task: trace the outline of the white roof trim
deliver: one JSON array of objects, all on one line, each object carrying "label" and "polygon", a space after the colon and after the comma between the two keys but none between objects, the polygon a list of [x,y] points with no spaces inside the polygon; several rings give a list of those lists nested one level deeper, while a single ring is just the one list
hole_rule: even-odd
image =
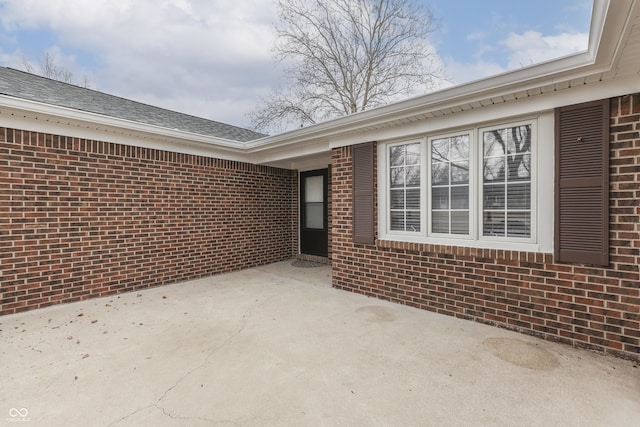
[{"label": "white roof trim", "polygon": [[203,135],[176,129],[171,129],[155,125],[141,123],[133,121],[80,110],[23,99],[0,94],[0,107],[5,107],[17,112],[22,111],[31,115],[41,115],[58,121],[63,120],[85,123],[90,127],[101,126],[108,128],[123,129],[134,132],[158,135],[169,138],[185,140],[227,149],[233,151],[242,152],[246,143]]}]

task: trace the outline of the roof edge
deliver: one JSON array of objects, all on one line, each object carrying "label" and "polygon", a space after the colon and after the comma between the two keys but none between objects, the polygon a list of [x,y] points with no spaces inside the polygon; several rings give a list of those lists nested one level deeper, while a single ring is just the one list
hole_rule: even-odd
[{"label": "roof edge", "polygon": [[235,151],[242,152],[247,143],[194,133],[177,129],[172,129],[155,125],[142,123],[95,113],[18,98],[7,95],[0,94],[0,105],[14,110],[45,115],[57,119],[77,121],[94,125],[100,125],[109,128],[121,129],[148,134],[152,134],[174,139],[181,139]]}]

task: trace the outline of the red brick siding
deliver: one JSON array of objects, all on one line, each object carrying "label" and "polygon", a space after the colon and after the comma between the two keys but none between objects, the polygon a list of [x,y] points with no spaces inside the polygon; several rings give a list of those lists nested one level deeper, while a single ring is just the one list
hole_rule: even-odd
[{"label": "red brick siding", "polygon": [[332,169],[329,165],[328,170],[328,178],[327,176],[328,182],[327,201],[327,205],[328,213],[327,211],[328,243],[328,260],[331,260],[332,256],[332,250],[333,246],[332,241],[332,231],[331,233],[332,225],[332,211],[333,213],[332,204],[332,184],[331,186],[332,178]]},{"label": "red brick siding", "polygon": [[334,149],[332,154],[333,170],[333,286],[339,288],[457,317],[505,327],[551,340],[640,360],[640,93],[611,100],[611,189],[610,196],[611,216],[611,262],[609,268],[554,263],[552,255],[544,254],[382,241],[377,241],[375,245],[353,245],[351,237],[351,147]]},{"label": "red brick siding", "polygon": [[294,255],[296,256],[300,254],[299,235],[299,215],[300,211],[299,202],[299,172],[296,170],[292,171],[294,182],[292,185],[292,193],[290,202],[291,216],[291,222],[290,226],[291,232],[291,247]]},{"label": "red brick siding", "polygon": [[296,176],[292,171],[184,154],[0,128],[0,314],[8,314],[41,307],[197,278],[291,258],[295,253],[293,226],[296,222],[295,212]]}]

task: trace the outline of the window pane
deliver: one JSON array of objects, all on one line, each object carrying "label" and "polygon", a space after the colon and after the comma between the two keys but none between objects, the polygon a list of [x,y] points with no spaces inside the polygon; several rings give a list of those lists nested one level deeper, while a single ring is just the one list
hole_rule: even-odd
[{"label": "window pane", "polygon": [[391,171],[391,187],[393,188],[400,187],[404,187],[405,183],[405,168],[392,168]]},{"label": "window pane", "polygon": [[505,185],[483,185],[483,205],[484,209],[504,209],[505,205]]},{"label": "window pane", "polygon": [[450,160],[456,162],[467,160],[469,159],[469,135],[464,135],[451,138],[451,143]]},{"label": "window pane", "polygon": [[390,165],[393,166],[400,166],[404,165],[404,158],[405,146],[395,146],[390,148]]},{"label": "window pane", "polygon": [[530,183],[525,183],[521,184],[511,184],[507,185],[507,210],[529,210],[531,205]]},{"label": "window pane", "polygon": [[390,203],[390,228],[394,231],[420,231],[420,183],[421,179],[420,162],[421,147],[420,143],[409,144],[390,147],[390,163],[389,167],[390,179],[389,199]]},{"label": "window pane", "polygon": [[483,140],[484,144],[484,156],[485,158],[489,157],[504,156],[506,147],[505,148],[505,143],[506,129],[500,129],[487,132],[484,132]]},{"label": "window pane", "polygon": [[467,161],[465,162],[457,162],[451,164],[451,183],[469,183],[469,162]]},{"label": "window pane", "polygon": [[508,237],[530,237],[531,220],[529,212],[523,212],[519,213],[507,213],[507,233]]},{"label": "window pane", "polygon": [[325,204],[321,203],[305,203],[305,227],[308,229],[324,229],[323,206]]},{"label": "window pane", "polygon": [[483,236],[505,236],[505,227],[504,212],[484,212],[483,219]]},{"label": "window pane", "polygon": [[484,182],[493,182],[497,181],[502,182],[505,180],[505,159],[501,157],[502,158],[486,158],[484,161]]},{"label": "window pane", "polygon": [[529,180],[531,177],[530,162],[531,164],[531,157],[529,153],[519,154],[512,157],[514,158],[508,158],[512,162],[510,165],[509,181],[522,180]]},{"label": "window pane", "polygon": [[[468,234],[469,229],[468,224],[469,212],[453,212],[452,209],[469,210],[469,187],[470,149],[469,144],[470,138],[468,134],[464,134],[450,137],[431,140],[432,173],[431,186],[431,231],[435,233],[456,234]],[[456,221],[461,221],[461,217],[467,220],[462,220],[463,224],[453,224],[454,216]]]},{"label": "window pane", "polygon": [[432,209],[449,209],[449,187],[437,187],[432,189]]},{"label": "window pane", "polygon": [[418,189],[409,189],[411,190],[406,190],[406,208],[409,209],[419,210],[420,208],[420,190]]},{"label": "window pane", "polygon": [[405,165],[420,165],[420,144],[410,144],[405,146],[406,148],[406,160]]},{"label": "window pane", "polygon": [[484,187],[483,185],[484,229],[484,235],[499,235],[509,237],[530,237],[531,219],[531,156],[532,126],[528,124],[483,132],[484,155],[483,164]]},{"label": "window pane", "polygon": [[455,211],[451,213],[451,234],[455,234],[468,235],[469,233],[469,212],[465,211],[461,212]]},{"label": "window pane", "polygon": [[421,167],[417,166],[406,167],[406,185],[409,186],[419,186],[420,184],[420,168]]},{"label": "window pane", "polygon": [[447,161],[450,159],[449,150],[449,138],[445,138],[443,139],[437,139],[432,141],[431,145],[432,161]]},{"label": "window pane", "polygon": [[390,215],[390,222],[391,230],[398,231],[405,231],[405,226],[404,213],[403,211],[401,212],[391,212]]},{"label": "window pane", "polygon": [[451,187],[451,209],[469,209],[469,186],[457,186],[455,187]]},{"label": "window pane", "polygon": [[404,203],[405,194],[405,190],[392,190],[390,191],[391,197],[390,196],[391,202],[391,209],[403,209],[405,208]]},{"label": "window pane", "polygon": [[406,231],[420,232],[420,212],[418,211],[410,211],[408,212],[407,213],[406,220],[406,224],[407,226]]},{"label": "window pane", "polygon": [[508,153],[512,154],[530,152],[531,144],[531,125],[523,125],[506,129],[507,139],[507,145]]},{"label": "window pane", "polygon": [[432,214],[432,232],[437,233],[449,233],[449,211],[434,211]]},{"label": "window pane", "polygon": [[507,153],[511,154],[514,153],[518,152],[518,137],[514,134],[516,133],[518,128],[513,127],[515,128],[512,128],[506,129],[506,141]]},{"label": "window pane", "polygon": [[305,202],[323,202],[323,181],[324,177],[320,175],[321,176],[311,176],[305,178]]},{"label": "window pane", "polygon": [[449,184],[449,163],[439,162],[432,162],[432,185],[445,185]]}]

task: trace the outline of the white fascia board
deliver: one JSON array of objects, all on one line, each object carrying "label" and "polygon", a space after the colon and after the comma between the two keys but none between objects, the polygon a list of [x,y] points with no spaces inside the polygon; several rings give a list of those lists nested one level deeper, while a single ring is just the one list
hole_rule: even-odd
[{"label": "white fascia board", "polygon": [[512,102],[497,104],[432,119],[419,120],[382,128],[375,128],[355,134],[346,134],[334,140],[331,144],[331,148],[354,145],[366,141],[388,142],[393,141],[405,141],[426,136],[466,130],[472,127],[509,122],[537,117],[542,113],[552,111],[557,107],[612,97],[640,91],[640,80],[635,75],[626,78],[577,86],[561,91],[548,93]]},{"label": "white fascia board", "polygon": [[264,163],[259,163],[263,165],[287,169],[302,171],[314,170],[327,168],[331,163],[331,151],[323,152],[304,157],[293,157],[286,159]]},{"label": "white fascia board", "polygon": [[290,159],[316,155],[322,153],[327,153],[331,151],[331,147],[328,140],[321,140],[323,141],[302,142],[300,141],[291,145],[272,147],[270,149],[255,151],[250,154],[250,158],[253,163],[260,164],[269,164]]},{"label": "white fascia board", "polygon": [[202,154],[211,151],[209,156],[227,153],[237,157],[245,157],[245,143],[219,138],[207,136],[185,131],[131,121],[73,109],[4,95],[0,95],[0,108],[6,114],[14,115],[18,118],[47,121],[51,123],[57,123],[64,126],[90,129],[122,135],[138,136],[142,139],[157,139],[167,141],[172,141],[174,146],[173,151],[182,152],[179,145],[183,144],[200,147]]},{"label": "white fascia board", "polygon": [[594,0],[592,7],[592,11],[590,25],[588,45],[587,50],[591,57],[596,58],[604,32],[607,14],[610,7],[610,0]]},{"label": "white fascia board", "polygon": [[513,71],[492,77],[445,89],[396,103],[364,111],[347,116],[277,135],[263,138],[246,143],[247,149],[252,152],[264,151],[300,143],[304,141],[326,141],[337,135],[353,132],[357,132],[370,126],[380,125],[384,123],[457,106],[541,87],[563,81],[607,71],[606,67],[596,70],[592,67],[593,59],[589,53],[585,52],[542,64]]}]

